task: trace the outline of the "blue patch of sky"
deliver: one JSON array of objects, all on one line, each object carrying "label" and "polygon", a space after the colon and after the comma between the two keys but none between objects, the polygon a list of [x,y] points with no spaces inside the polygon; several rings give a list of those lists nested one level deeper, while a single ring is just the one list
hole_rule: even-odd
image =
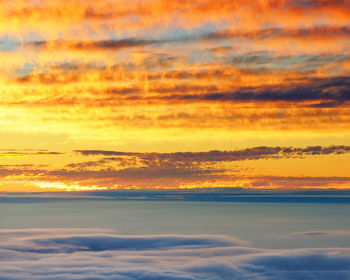
[{"label": "blue patch of sky", "polygon": [[23,77],[28,75],[31,74],[31,73],[35,67],[35,64],[33,63],[26,63],[20,66],[16,69],[16,76],[19,77]]},{"label": "blue patch of sky", "polygon": [[5,35],[0,38],[0,51],[5,52],[11,52],[16,51],[16,49],[20,46],[20,42],[18,38],[9,35]]},{"label": "blue patch of sky", "polygon": [[327,65],[332,62],[340,62],[345,61],[348,57],[345,55],[313,55],[305,54],[293,56],[277,56],[273,53],[265,51],[265,52],[242,54],[233,54],[230,59],[237,67],[242,68],[258,68],[262,67],[268,68],[272,70],[278,70],[293,69],[293,71],[301,72],[306,71],[312,71],[316,70],[321,66]]},{"label": "blue patch of sky", "polygon": [[172,27],[158,34],[159,38],[167,40],[175,40],[173,41],[188,39],[186,40],[199,38],[202,36],[209,33],[217,31],[217,28],[215,24],[208,22],[199,27],[190,29],[190,30],[180,27]]}]

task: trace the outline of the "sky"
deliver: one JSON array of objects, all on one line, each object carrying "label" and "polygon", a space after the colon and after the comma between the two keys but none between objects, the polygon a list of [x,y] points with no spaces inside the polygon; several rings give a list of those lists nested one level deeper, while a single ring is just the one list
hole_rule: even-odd
[{"label": "sky", "polygon": [[29,192],[137,189],[239,188],[248,189],[344,189],[349,188],[350,140],[350,39],[350,0],[241,0],[163,1],[159,0],[103,1],[3,0],[1,4],[0,19],[0,145],[0,192]]},{"label": "sky", "polygon": [[0,0],[0,280],[108,279],[113,280],[237,280],[350,279],[350,207],[350,0],[102,0]]}]

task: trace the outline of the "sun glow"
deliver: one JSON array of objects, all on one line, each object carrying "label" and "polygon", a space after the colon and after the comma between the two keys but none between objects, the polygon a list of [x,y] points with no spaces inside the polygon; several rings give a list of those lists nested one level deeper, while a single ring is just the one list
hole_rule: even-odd
[{"label": "sun glow", "polygon": [[47,190],[60,191],[83,191],[100,190],[104,190],[108,189],[106,187],[90,186],[81,186],[77,184],[67,184],[59,182],[48,182],[34,181],[30,183],[32,183],[43,189]]},{"label": "sun glow", "polygon": [[39,192],[43,191],[47,192],[68,191],[68,192],[73,191],[85,191],[102,190],[106,190],[108,187],[100,187],[95,185],[91,186],[82,186],[76,183],[68,184],[60,182],[33,181],[4,181],[0,183],[0,190],[4,192]]}]

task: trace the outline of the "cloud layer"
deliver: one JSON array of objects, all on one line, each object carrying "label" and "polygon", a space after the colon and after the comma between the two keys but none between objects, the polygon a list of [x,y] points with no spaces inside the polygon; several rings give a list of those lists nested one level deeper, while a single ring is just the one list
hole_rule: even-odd
[{"label": "cloud layer", "polygon": [[279,250],[261,249],[250,247],[246,243],[227,236],[184,236],[180,235],[138,236],[119,236],[111,232],[106,236],[97,233],[107,231],[102,229],[28,229],[26,230],[1,230],[0,255],[0,271],[2,279],[143,279],[147,280],[160,279],[176,279],[180,280],[209,279],[336,279],[348,279],[350,266],[350,251],[346,249],[329,248],[325,249],[313,249]]}]

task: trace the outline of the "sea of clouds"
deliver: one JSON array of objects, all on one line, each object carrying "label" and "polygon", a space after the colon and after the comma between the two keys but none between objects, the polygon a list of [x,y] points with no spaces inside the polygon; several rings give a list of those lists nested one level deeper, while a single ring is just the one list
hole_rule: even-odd
[{"label": "sea of clouds", "polygon": [[339,280],[350,279],[350,249],[342,248],[304,249],[282,249],[278,250],[255,248],[245,241],[222,235],[122,235],[107,229],[80,229],[62,228],[58,229],[6,229],[0,230],[0,279],[110,279],[185,280],[264,279],[335,279]]}]

